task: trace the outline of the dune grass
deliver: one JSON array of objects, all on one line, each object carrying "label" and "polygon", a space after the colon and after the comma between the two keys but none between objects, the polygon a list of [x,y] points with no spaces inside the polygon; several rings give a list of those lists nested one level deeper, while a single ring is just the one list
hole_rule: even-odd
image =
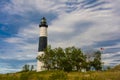
[{"label": "dune grass", "polygon": [[69,73],[61,71],[47,71],[37,72],[39,73],[32,71],[34,72],[21,72],[17,73],[3,74],[5,75],[1,74],[0,76],[0,80],[120,80],[120,71],[109,71],[95,72],[97,71],[93,72],[88,72],[84,73],[80,72],[69,72]]}]

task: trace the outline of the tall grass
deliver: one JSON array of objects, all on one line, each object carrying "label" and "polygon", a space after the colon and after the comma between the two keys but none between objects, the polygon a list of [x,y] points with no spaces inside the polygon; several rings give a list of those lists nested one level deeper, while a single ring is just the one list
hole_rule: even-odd
[{"label": "tall grass", "polygon": [[88,72],[84,73],[78,72],[71,72],[67,73],[62,71],[44,71],[42,72],[37,72],[39,73],[35,72],[26,72],[16,73],[12,74],[14,73],[8,74],[0,75],[0,80],[120,80],[120,71],[111,71],[97,72]]}]

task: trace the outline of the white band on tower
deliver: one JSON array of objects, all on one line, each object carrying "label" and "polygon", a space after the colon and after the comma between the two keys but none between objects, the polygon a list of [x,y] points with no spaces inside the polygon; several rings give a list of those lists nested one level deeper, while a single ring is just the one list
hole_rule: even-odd
[{"label": "white band on tower", "polygon": [[47,28],[45,27],[41,27],[40,30],[40,37],[45,36],[47,36]]},{"label": "white band on tower", "polygon": [[[43,67],[44,65],[41,61],[37,60],[37,72],[43,71],[45,69]],[[43,51],[39,52],[38,51],[38,56],[44,55],[44,51],[42,52]]]}]

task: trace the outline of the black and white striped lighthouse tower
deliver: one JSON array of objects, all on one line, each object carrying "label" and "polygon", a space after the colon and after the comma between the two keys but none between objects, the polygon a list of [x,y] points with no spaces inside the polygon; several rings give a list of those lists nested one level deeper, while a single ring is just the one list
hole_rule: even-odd
[{"label": "black and white striped lighthouse tower", "polygon": [[[40,30],[39,44],[38,51],[38,56],[42,55],[43,53],[44,55],[44,50],[47,46],[47,30],[48,26],[45,18],[44,16],[41,20],[41,22],[39,26]],[[37,63],[37,72],[44,70],[43,66],[44,64],[38,60]]]}]

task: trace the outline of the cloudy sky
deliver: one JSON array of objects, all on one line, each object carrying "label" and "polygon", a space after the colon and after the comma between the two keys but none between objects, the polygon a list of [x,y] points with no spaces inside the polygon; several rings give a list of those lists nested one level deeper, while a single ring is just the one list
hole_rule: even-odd
[{"label": "cloudy sky", "polygon": [[38,49],[39,29],[39,24],[42,17],[44,16],[47,18],[48,26],[49,24],[48,31],[48,42],[53,48],[58,47],[62,47],[64,48],[70,46],[74,46],[84,49],[82,50],[87,50],[104,48],[104,50],[102,54],[102,60],[105,64],[103,65],[108,65],[113,66],[119,64],[120,64],[120,4],[120,0],[0,0],[0,73],[15,72],[21,70],[22,66],[25,64],[36,65],[36,58]]}]

